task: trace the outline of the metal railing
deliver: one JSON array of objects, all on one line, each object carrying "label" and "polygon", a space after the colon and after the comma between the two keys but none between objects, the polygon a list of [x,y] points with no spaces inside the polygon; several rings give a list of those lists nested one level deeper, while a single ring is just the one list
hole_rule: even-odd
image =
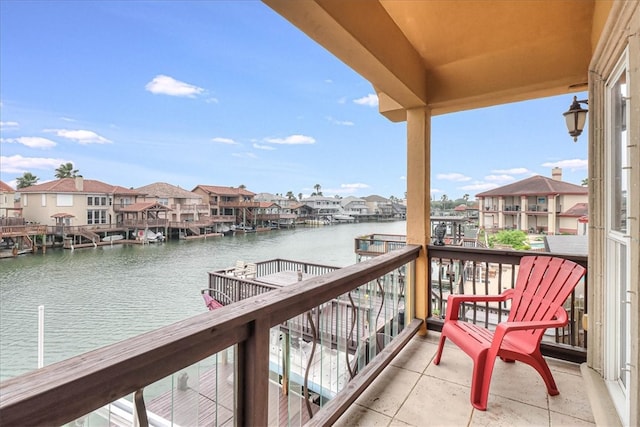
[{"label": "metal railing", "polygon": [[[497,294],[514,287],[519,263],[521,258],[528,255],[549,255],[571,260],[587,268],[588,264],[588,257],[567,254],[547,253],[542,254],[536,251],[523,251],[447,246],[428,246],[428,285],[431,298],[430,316],[427,320],[428,328],[437,330],[441,329],[446,308],[448,294],[467,294],[478,295]],[[587,275],[573,292],[565,305],[569,318],[569,323],[566,327],[549,332],[544,336],[542,346],[543,354],[579,363],[586,361],[587,333],[583,328],[582,315],[586,313],[587,301]],[[490,328],[508,317],[510,307],[502,305],[470,304],[465,306],[466,320]]]},{"label": "metal railing", "polygon": [[[408,246],[376,258],[245,299],[237,303],[195,316],[166,327],[36,370],[0,383],[0,409],[3,425],[63,425],[112,404],[122,412],[122,397],[134,394],[133,402],[127,406],[137,414],[139,425],[147,425],[157,415],[146,411],[154,402],[144,398],[145,389],[153,389],[157,381],[168,378],[172,385],[167,399],[175,405],[184,397],[193,396],[195,401],[213,408],[196,406],[190,413],[216,415],[208,422],[214,424],[229,422],[238,425],[269,425],[275,411],[269,405],[272,390],[301,406],[290,415],[296,424],[303,422],[299,414],[311,412],[320,423],[330,424],[353,403],[353,395],[363,391],[418,330],[422,321],[415,319],[405,319],[399,310],[398,298],[413,290],[414,284],[398,280],[403,273],[412,271],[420,246]],[[311,372],[303,378],[287,373],[295,360],[286,357],[273,374],[270,345],[285,340],[284,351],[292,351],[296,344],[310,347],[304,338],[303,322],[308,329],[318,328],[316,336],[321,345],[323,341],[342,343],[336,347],[322,346],[335,357],[344,359],[342,366],[357,370],[357,381],[344,392],[347,381],[338,381],[337,395],[329,401],[319,396],[331,381],[315,380]],[[320,326],[325,316],[330,318],[335,301],[350,301],[349,293],[354,301],[349,310],[354,310],[358,298],[368,310],[368,333],[363,335],[364,325],[350,336],[350,331],[325,334]],[[213,372],[216,388],[211,399],[204,398],[205,385],[188,386],[184,372],[199,372],[198,362],[211,360],[210,356],[228,354],[231,350],[234,362],[231,369],[225,372],[223,363],[216,362]],[[354,340],[362,344],[357,353],[347,351],[347,337]],[[384,305],[372,305],[371,300],[387,298]],[[176,406],[169,406],[169,415],[180,412]],[[116,416],[109,411],[109,420]],[[153,410],[160,411],[159,403]]]},{"label": "metal railing", "polygon": [[[431,297],[427,327],[433,330],[441,330],[446,309],[447,298],[449,294],[497,294],[515,286],[517,267],[522,257],[528,255],[541,255],[541,251],[518,251],[507,249],[492,249],[477,247],[477,241],[464,239],[461,246],[428,246],[428,293]],[[568,326],[546,333],[542,344],[543,354],[578,363],[586,362],[587,333],[584,329],[582,319],[587,307],[587,287],[588,279],[586,275],[571,295],[565,305],[569,319]],[[355,252],[365,257],[375,256],[396,249],[405,244],[406,237],[402,235],[373,234],[355,238]],[[466,307],[467,316],[465,320],[490,328],[509,316],[508,306],[494,306],[473,304]],[[571,260],[588,269],[588,257],[547,252],[543,254]]]},{"label": "metal railing", "polygon": [[406,236],[402,235],[380,234],[373,234],[356,237],[355,241],[355,253],[360,256],[374,256],[386,253],[393,250],[399,249],[406,246]]}]

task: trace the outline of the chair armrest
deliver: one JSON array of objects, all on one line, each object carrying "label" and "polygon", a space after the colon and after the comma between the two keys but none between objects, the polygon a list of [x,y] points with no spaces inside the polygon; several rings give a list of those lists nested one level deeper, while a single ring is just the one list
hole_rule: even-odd
[{"label": "chair armrest", "polygon": [[460,305],[464,302],[478,303],[479,302],[502,302],[512,298],[513,289],[509,289],[498,295],[449,295],[447,299],[447,310],[445,320],[458,320],[459,309]]},{"label": "chair armrest", "polygon": [[508,333],[520,330],[543,329],[562,327],[568,323],[568,317],[566,312],[563,307],[559,307],[556,313],[556,319],[537,321],[527,321],[503,322],[498,324],[495,331],[490,351],[490,353],[497,354],[498,350],[501,346],[503,341]]},{"label": "chair armrest", "polygon": [[497,327],[505,329],[505,333],[516,330],[537,329],[543,329],[563,327],[568,324],[568,315],[563,307],[559,307],[556,313],[556,318],[551,320],[531,321],[502,322]]}]

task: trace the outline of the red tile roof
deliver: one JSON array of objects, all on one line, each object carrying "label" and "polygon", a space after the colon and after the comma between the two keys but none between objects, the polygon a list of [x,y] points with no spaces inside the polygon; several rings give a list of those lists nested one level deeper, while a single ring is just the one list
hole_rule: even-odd
[{"label": "red tile roof", "polygon": [[64,178],[44,183],[34,185],[20,189],[20,193],[69,193],[92,194],[107,194],[130,195],[141,195],[138,191],[108,184],[100,181],[87,179],[82,179],[82,190],[76,189],[76,178]]},{"label": "red tile roof", "polygon": [[128,205],[120,209],[121,212],[141,212],[150,210],[165,211],[173,210],[168,207],[159,203],[155,202],[139,202],[141,203],[136,203]]},{"label": "red tile roof", "polygon": [[195,191],[198,187],[208,193],[219,195],[232,196],[242,195],[249,196],[255,196],[255,193],[248,191],[249,190],[233,187],[218,186],[202,185],[198,185],[191,191]]},{"label": "red tile roof", "polygon": [[577,203],[569,209],[562,213],[558,215],[560,216],[575,217],[580,217],[589,215],[588,214],[588,203]]},{"label": "red tile roof", "polygon": [[5,192],[14,192],[17,190],[15,190],[10,186],[4,182],[2,181],[0,181],[0,191]]},{"label": "red tile roof", "polygon": [[563,194],[588,195],[588,188],[562,181],[556,180],[538,175],[503,186],[477,194],[476,197],[516,196],[527,195],[540,195]]}]

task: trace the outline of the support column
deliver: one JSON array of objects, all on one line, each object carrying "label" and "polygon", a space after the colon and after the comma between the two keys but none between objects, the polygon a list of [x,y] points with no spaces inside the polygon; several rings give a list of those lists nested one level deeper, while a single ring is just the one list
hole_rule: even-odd
[{"label": "support column", "polygon": [[[430,136],[431,112],[426,106],[407,110],[407,244],[420,245],[424,248],[416,262],[415,275],[415,292],[412,296],[416,312],[412,314],[417,318],[425,319],[429,314],[430,299],[428,295],[428,262],[426,247],[430,240]],[[406,307],[411,307],[411,301],[407,301]],[[426,333],[426,328],[423,324],[422,334]]]},{"label": "support column", "polygon": [[549,195],[547,203],[548,208],[547,223],[548,221],[547,228],[547,235],[553,235],[557,234],[557,216],[556,212],[557,206],[557,201],[558,195]]},{"label": "support column", "polygon": [[527,196],[521,196],[520,205],[520,209],[519,213],[520,217],[520,229],[525,232],[528,232],[529,227],[528,224],[528,218],[527,213],[528,209]]}]

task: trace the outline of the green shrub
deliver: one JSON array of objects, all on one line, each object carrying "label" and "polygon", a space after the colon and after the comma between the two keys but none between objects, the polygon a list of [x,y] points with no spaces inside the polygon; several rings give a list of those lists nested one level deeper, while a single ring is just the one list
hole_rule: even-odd
[{"label": "green shrub", "polygon": [[524,231],[520,230],[503,230],[489,237],[489,243],[490,247],[494,247],[495,244],[508,245],[517,250],[529,250],[530,246],[528,242],[528,236]]}]

